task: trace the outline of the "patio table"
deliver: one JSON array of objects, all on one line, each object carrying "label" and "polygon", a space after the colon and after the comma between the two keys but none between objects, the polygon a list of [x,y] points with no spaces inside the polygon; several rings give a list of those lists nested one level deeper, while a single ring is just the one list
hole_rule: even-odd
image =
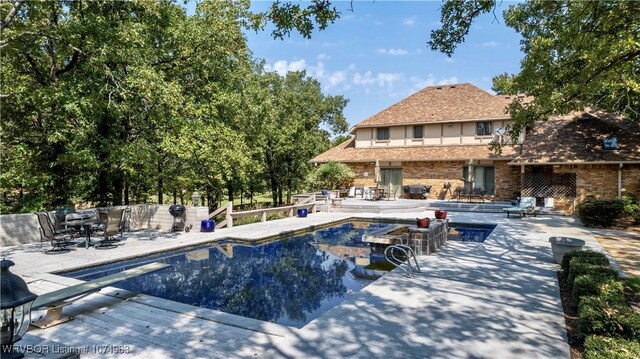
[{"label": "patio table", "polygon": [[71,226],[82,226],[84,230],[85,234],[85,248],[87,249],[94,244],[91,243],[91,234],[93,225],[105,223],[104,219],[90,218],[85,219],[75,220],[65,222],[66,225]]}]

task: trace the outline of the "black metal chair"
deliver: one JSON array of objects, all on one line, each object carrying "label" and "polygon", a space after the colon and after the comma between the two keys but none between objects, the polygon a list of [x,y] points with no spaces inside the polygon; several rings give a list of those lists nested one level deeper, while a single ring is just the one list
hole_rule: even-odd
[{"label": "black metal chair", "polygon": [[71,239],[70,235],[66,233],[56,233],[56,232],[50,218],[46,212],[36,212],[35,214],[37,218],[40,225],[41,242],[50,241],[53,249],[46,250],[45,253],[56,253],[67,252],[69,251],[68,246],[75,243]]}]

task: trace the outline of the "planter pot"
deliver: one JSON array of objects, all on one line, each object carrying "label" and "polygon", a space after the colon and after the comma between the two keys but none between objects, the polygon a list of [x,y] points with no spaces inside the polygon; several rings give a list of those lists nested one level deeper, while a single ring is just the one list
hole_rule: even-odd
[{"label": "planter pot", "polygon": [[215,228],[215,221],[213,220],[202,220],[201,223],[201,232],[213,232]]},{"label": "planter pot", "polygon": [[299,217],[307,217],[308,213],[308,209],[306,208],[299,208],[297,211],[298,218]]},{"label": "planter pot", "polygon": [[435,212],[435,218],[438,219],[446,219],[447,213],[447,211],[437,210]]},{"label": "planter pot", "polygon": [[430,224],[430,219],[428,218],[421,218],[423,219],[418,218],[416,224],[418,228],[429,228]]},{"label": "planter pot", "polygon": [[552,251],[554,259],[557,264],[561,264],[563,256],[567,253],[573,251],[577,250],[581,250],[585,244],[584,240],[574,238],[566,237],[550,237],[549,241],[551,244]]}]

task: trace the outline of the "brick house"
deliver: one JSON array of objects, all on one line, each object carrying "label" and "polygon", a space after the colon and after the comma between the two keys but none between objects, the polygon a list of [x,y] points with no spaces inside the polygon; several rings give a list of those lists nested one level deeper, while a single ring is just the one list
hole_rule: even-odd
[{"label": "brick house", "polygon": [[[552,119],[541,125],[531,134],[524,135],[513,145],[501,136],[505,127],[513,122],[505,109],[514,97],[493,95],[469,83],[427,87],[354,126],[350,131],[352,138],[315,157],[311,162],[322,163],[333,161],[346,163],[356,171],[355,186],[375,186],[373,173],[376,160],[380,163],[383,185],[392,187],[398,197],[402,195],[401,186],[416,184],[432,186],[430,198],[452,198],[455,188],[468,186],[482,189],[499,200],[510,200],[518,193],[538,197],[539,205],[554,206],[558,209],[570,211],[574,208],[576,199],[581,201],[588,194],[610,198],[622,192],[637,192],[640,170],[640,125],[604,114],[581,114]],[[618,149],[602,151],[602,140],[615,138],[620,145]],[[488,150],[488,144],[494,140],[502,141],[503,149],[500,155]],[[617,181],[610,181],[621,175],[621,190],[617,186]],[[445,182],[451,183],[451,191],[444,188]],[[599,189],[595,192],[599,179],[603,179]]]}]

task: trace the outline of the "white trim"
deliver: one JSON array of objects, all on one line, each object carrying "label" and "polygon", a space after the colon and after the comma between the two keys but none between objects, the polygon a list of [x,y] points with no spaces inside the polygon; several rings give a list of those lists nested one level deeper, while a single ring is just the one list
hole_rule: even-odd
[{"label": "white trim", "polygon": [[593,164],[640,164],[640,161],[590,161],[586,162],[529,162],[525,163],[517,162],[511,162],[507,164],[515,166],[526,166],[528,165],[532,166],[551,165],[570,165]]}]

